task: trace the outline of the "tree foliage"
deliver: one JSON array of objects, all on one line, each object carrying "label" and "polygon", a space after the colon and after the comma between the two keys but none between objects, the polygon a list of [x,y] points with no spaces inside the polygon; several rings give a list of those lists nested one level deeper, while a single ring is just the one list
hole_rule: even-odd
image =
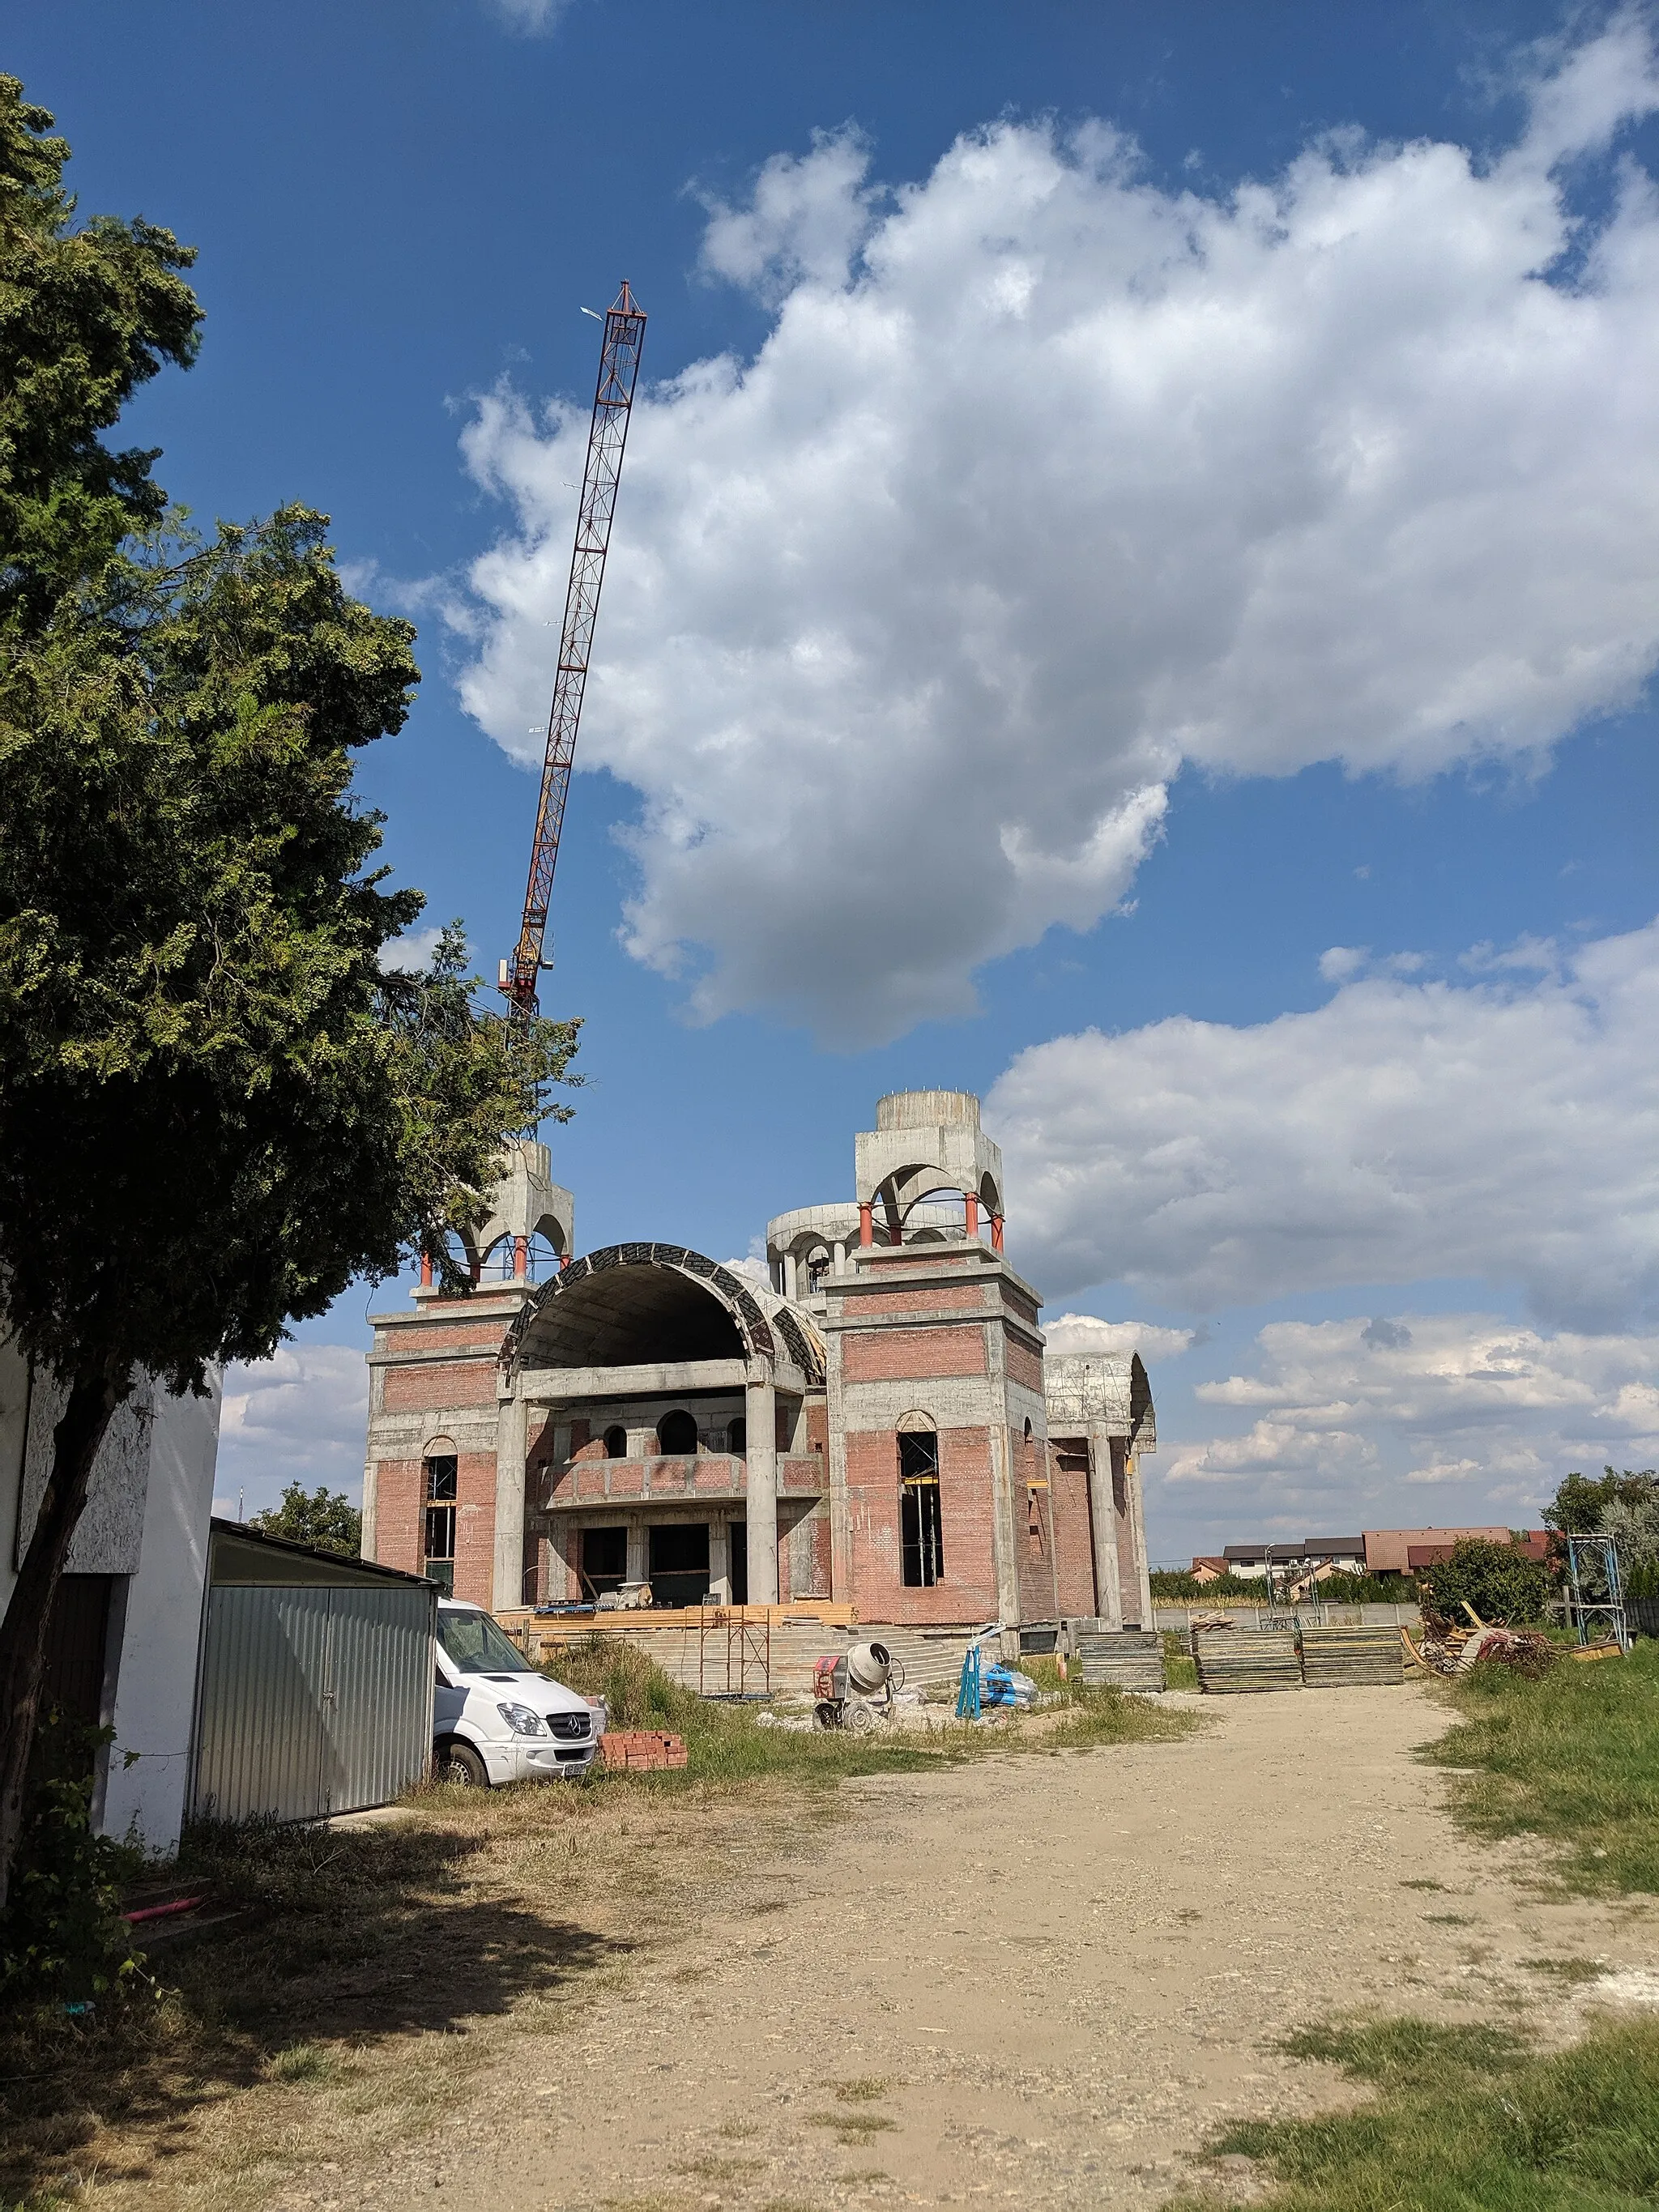
[{"label": "tree foliage", "polygon": [[313,1493],[295,1481],[285,1486],[278,1505],[252,1516],[248,1525],[260,1534],[352,1557],[360,1555],[362,1518],[344,1494],[320,1486]]},{"label": "tree foliage", "polygon": [[418,679],[410,624],[374,613],[344,591],[319,514],[297,506],[203,542],[172,532],[149,453],[111,451],[100,438],[133,390],[163,363],[192,359],[201,313],[180,274],[193,256],[155,226],[100,218],[77,230],[49,116],[0,79],[0,1285],[8,1330],[68,1388],[39,1518],[0,1634],[0,1900],[18,1821],[50,1601],[108,1419],[144,1370],[178,1390],[206,1389],[215,1363],[268,1356],[294,1319],[321,1312],[356,1276],[386,1279],[418,1248],[452,1291],[468,1285],[451,1253],[453,1231],[483,1222],[503,1140],[549,1114],[547,1090],[568,1078],[578,1025],[539,1021],[516,1029],[486,1011],[455,927],[423,975],[387,973],[380,956],[423,905],[373,866],[381,820],[352,793],[355,753],[403,726]]},{"label": "tree foliage", "polygon": [[1441,1616],[1458,1621],[1466,1601],[1485,1623],[1509,1625],[1540,1620],[1550,1595],[1550,1576],[1542,1563],[1531,1558],[1516,1545],[1465,1537],[1453,1544],[1449,1559],[1417,1571],[1425,1604]]}]

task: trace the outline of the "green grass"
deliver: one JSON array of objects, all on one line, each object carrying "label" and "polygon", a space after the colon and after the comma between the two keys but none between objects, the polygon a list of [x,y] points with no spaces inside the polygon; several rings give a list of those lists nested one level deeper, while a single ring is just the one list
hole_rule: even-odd
[{"label": "green grass", "polygon": [[1196,1666],[1185,1636],[1177,1631],[1164,1631],[1161,1632],[1164,1660],[1166,1685],[1169,1689],[1196,1690],[1198,1686]]},{"label": "green grass", "polygon": [[1536,1682],[1525,1680],[1497,1666],[1477,1666],[1468,1680],[1448,1691],[1462,1717],[1421,1755],[1441,1766],[1474,1770],[1451,1779],[1451,1810],[1463,1826],[1486,1838],[1536,1833],[1556,1847],[1552,1873],[1565,1887],[1589,1893],[1659,1893],[1659,1643],[1644,1638],[1626,1658],[1585,1665],[1563,1660]]},{"label": "green grass", "polygon": [[[1257,2161],[1273,2185],[1250,2200],[1262,2212],[1636,2212],[1659,2197],[1659,2022],[1602,2028],[1564,2053],[1538,2058],[1507,2033],[1490,2027],[1452,2028],[1418,2020],[1395,2019],[1309,2028],[1282,2046],[1292,2055],[1335,2064],[1376,2094],[1357,2110],[1306,2120],[1235,2125],[1211,2142],[1209,2156],[1243,2155]],[[1177,2197],[1169,2212],[1196,2212],[1230,2201],[1200,2191]]]},{"label": "green grass", "polygon": [[620,1636],[598,1634],[575,1639],[548,1657],[544,1671],[585,1694],[604,1694],[613,1727],[672,1729],[684,1738],[689,1759],[685,1769],[607,1776],[601,1785],[671,1793],[776,1778],[811,1789],[832,1789],[842,1779],[874,1773],[931,1771],[974,1759],[1012,1751],[1079,1750],[1134,1741],[1175,1740],[1191,1731],[1194,1718],[1111,1690],[1060,1683],[1052,1660],[1027,1660],[1025,1668],[1042,1687],[1058,1693],[1061,1709],[1053,1717],[991,1730],[952,1723],[926,1735],[902,1729],[798,1731],[760,1726],[755,1707],[707,1701],[672,1681],[651,1659]]}]

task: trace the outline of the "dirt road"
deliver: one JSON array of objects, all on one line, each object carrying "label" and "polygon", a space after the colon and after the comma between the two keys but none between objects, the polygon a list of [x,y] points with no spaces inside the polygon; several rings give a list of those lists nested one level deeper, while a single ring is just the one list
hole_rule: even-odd
[{"label": "dirt road", "polygon": [[[388,2201],[412,2185],[469,2212],[526,2212],[529,2207],[739,2207],[796,2212],[861,2203],[1007,2202],[1036,2208],[1154,2205],[1192,2172],[1187,2156],[1226,2115],[1295,2112],[1343,2100],[1334,2074],[1276,2057],[1270,2040],[1291,2026],[1349,2008],[1413,2009],[1451,2018],[1565,2017],[1587,2000],[1542,1961],[1590,1958],[1644,1971],[1659,1965],[1659,1912],[1536,1900],[1510,1877],[1526,1863],[1518,1846],[1486,1853],[1461,1838],[1438,1808],[1444,1781],[1409,1755],[1442,1722],[1419,1692],[1405,1687],[1203,1700],[1211,1727],[1187,1742],[996,1761],[944,1775],[855,1783],[857,1814],[757,1869],[744,1896],[649,1954],[562,2034],[515,2036],[468,2085],[449,2130],[382,2176],[367,2201]],[[1620,1984],[1627,1992],[1659,1989],[1639,1971]]]}]

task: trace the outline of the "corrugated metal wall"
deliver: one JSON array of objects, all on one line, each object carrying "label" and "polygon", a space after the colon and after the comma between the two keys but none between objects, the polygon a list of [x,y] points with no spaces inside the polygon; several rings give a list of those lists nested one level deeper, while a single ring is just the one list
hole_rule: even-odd
[{"label": "corrugated metal wall", "polygon": [[194,1757],[191,1816],[234,1820],[260,1814],[288,1820],[314,1818],[385,1804],[427,1771],[431,1757],[435,1591],[416,1587],[352,1587],[213,1586],[209,1594]]}]

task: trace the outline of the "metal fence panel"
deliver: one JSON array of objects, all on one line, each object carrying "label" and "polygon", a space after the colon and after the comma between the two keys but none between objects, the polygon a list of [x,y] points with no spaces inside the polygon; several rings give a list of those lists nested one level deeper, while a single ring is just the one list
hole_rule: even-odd
[{"label": "metal fence panel", "polygon": [[434,1594],[421,1588],[215,1586],[209,1595],[196,1738],[191,1808],[194,1817],[312,1819],[386,1802],[426,1771],[430,1759]]}]

